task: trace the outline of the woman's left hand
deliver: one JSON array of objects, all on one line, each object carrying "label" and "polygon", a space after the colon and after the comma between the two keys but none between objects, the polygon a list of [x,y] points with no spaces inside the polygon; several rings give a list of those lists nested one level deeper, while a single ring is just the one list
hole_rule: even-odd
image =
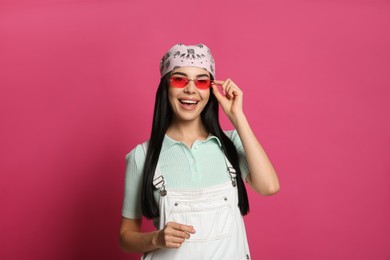
[{"label": "woman's left hand", "polygon": [[[231,121],[233,125],[236,125],[238,118],[243,115],[243,91],[230,79],[224,81],[218,80],[214,80],[212,86],[213,92],[225,113]],[[220,85],[225,95],[221,94],[217,86]]]},{"label": "woman's left hand", "polygon": [[[248,174],[246,180],[255,191],[264,195],[271,195],[277,193],[279,190],[279,183],[278,178],[274,169],[264,150],[252,130],[243,112],[243,92],[232,80],[228,79],[224,81],[214,80],[212,87],[215,96],[236,130],[241,140],[245,153],[248,164],[248,167],[250,174]],[[217,85],[221,85],[224,95],[220,92]]]}]

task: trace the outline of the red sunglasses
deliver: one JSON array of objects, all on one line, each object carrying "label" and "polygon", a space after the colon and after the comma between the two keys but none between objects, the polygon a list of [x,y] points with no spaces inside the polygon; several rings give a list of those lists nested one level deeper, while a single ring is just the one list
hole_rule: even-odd
[{"label": "red sunglasses", "polygon": [[170,78],[170,83],[172,87],[177,88],[182,88],[186,87],[189,83],[189,81],[193,81],[198,89],[205,90],[211,87],[211,80],[209,79],[189,79],[185,77],[178,77],[174,76]]}]

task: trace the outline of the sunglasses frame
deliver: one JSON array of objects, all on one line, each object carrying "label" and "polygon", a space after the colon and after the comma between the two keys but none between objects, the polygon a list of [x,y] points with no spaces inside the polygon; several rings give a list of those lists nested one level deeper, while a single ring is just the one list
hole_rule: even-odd
[{"label": "sunglasses frame", "polygon": [[[190,81],[193,81],[197,89],[204,90],[208,89],[210,88],[212,84],[212,80],[210,78],[204,79],[190,79],[186,77],[178,76],[171,76],[169,79],[170,85],[175,88],[184,88],[188,85]],[[174,84],[172,80],[173,78],[177,78],[184,79],[186,83],[181,87],[180,87]],[[198,87],[199,81],[203,81],[201,80],[209,81],[208,88]]]}]

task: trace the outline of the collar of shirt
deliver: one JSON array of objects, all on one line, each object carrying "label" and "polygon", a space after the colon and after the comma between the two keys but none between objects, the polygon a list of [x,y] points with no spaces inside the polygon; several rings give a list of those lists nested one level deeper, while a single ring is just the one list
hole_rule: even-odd
[{"label": "collar of shirt", "polygon": [[[182,144],[185,145],[183,142],[177,141],[173,139],[166,135],[165,134],[165,138],[164,138],[161,150],[161,152],[164,152],[173,146],[178,144]],[[209,136],[204,140],[200,140],[198,141],[203,143],[211,141],[217,142],[217,143],[221,148],[222,146],[222,145],[219,139],[215,136],[211,134],[209,134]]]}]

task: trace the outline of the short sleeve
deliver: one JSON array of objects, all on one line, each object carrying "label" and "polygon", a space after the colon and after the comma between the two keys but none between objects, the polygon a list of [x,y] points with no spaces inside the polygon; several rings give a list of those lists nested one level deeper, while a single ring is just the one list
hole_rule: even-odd
[{"label": "short sleeve", "polygon": [[242,178],[246,181],[246,177],[247,177],[249,173],[249,169],[247,161],[245,152],[240,138],[236,130],[233,130],[229,131],[225,131],[225,133],[231,140],[235,146],[238,154],[239,164],[240,169]]},{"label": "short sleeve", "polygon": [[138,219],[142,217],[141,204],[140,202],[141,198],[141,193],[142,177],[143,167],[145,159],[145,154],[140,144],[131,151],[131,152],[126,155],[126,160],[127,164],[126,167],[124,191],[124,197],[122,211],[122,216],[126,218],[133,219]]}]

